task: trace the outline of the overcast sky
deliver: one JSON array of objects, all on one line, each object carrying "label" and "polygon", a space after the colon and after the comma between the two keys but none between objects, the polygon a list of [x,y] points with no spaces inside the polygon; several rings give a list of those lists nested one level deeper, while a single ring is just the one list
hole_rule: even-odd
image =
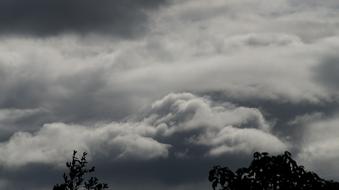
[{"label": "overcast sky", "polygon": [[90,163],[97,168],[96,175],[114,189],[131,190],[136,188],[142,190],[204,190],[211,189],[207,180],[209,168],[220,163],[233,169],[248,165],[254,151],[265,151],[275,155],[288,149],[301,165],[327,179],[339,180],[339,0],[276,0],[272,1],[258,0],[39,0],[0,0],[0,189],[15,190],[46,190],[61,182],[66,160],[70,160],[73,149],[88,152]]}]

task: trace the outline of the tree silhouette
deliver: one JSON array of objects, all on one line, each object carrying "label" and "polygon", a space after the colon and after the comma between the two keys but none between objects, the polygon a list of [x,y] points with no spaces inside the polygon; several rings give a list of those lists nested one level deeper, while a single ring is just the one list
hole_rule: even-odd
[{"label": "tree silhouette", "polygon": [[328,181],[321,178],[313,172],[305,171],[303,166],[298,166],[296,162],[291,158],[291,154],[286,151],[284,154],[276,156],[271,156],[267,153],[254,153],[254,157],[253,160],[248,168],[240,168],[235,173],[227,167],[215,166],[213,168],[209,173],[209,180],[212,184],[212,188],[215,190],[339,190],[339,182]]},{"label": "tree silhouette", "polygon": [[86,175],[95,171],[95,167],[88,168],[87,165],[88,163],[86,159],[87,154],[85,151],[80,159],[77,156],[77,151],[74,150],[71,162],[67,162],[66,165],[69,170],[68,174],[64,173],[63,176],[64,183],[60,184],[56,184],[53,189],[54,190],[100,190],[107,189],[108,185],[104,183],[99,183],[99,180],[95,177],[90,177],[90,178],[86,180],[85,177]]}]

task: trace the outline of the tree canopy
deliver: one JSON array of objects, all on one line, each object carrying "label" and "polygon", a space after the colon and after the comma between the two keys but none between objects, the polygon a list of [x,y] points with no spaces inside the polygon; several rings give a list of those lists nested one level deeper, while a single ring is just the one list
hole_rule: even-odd
[{"label": "tree canopy", "polygon": [[240,168],[234,172],[227,167],[215,166],[209,171],[209,180],[212,184],[212,188],[215,190],[339,190],[339,183],[337,182],[325,180],[319,177],[316,173],[305,170],[303,166],[299,166],[296,161],[293,160],[290,153],[286,151],[283,155],[271,156],[267,153],[260,153],[258,152],[254,153],[253,160],[248,168]]},{"label": "tree canopy", "polygon": [[88,153],[84,152],[81,158],[76,157],[77,151],[73,152],[72,160],[71,162],[67,162],[66,165],[69,170],[68,174],[64,173],[63,178],[64,182],[61,184],[56,184],[53,189],[54,190],[103,190],[108,188],[108,185],[104,183],[99,183],[99,182],[98,178],[94,177],[89,177],[91,178],[86,179],[86,175],[95,171],[95,167],[88,168],[87,164],[88,164],[86,157]]}]

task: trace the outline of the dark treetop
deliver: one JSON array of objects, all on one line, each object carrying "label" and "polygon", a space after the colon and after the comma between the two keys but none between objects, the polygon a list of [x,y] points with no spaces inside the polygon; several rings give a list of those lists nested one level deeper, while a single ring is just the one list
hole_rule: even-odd
[{"label": "dark treetop", "polygon": [[281,155],[275,156],[271,156],[267,153],[261,153],[255,152],[253,160],[248,168],[240,168],[234,173],[227,167],[215,166],[209,173],[209,180],[212,184],[213,190],[339,190],[339,183],[337,182],[325,180],[319,177],[316,173],[305,171],[303,166],[298,166],[296,162],[291,157],[291,155],[288,151]]},{"label": "dark treetop", "polygon": [[87,153],[85,151],[80,159],[76,155],[77,151],[74,151],[73,154],[72,160],[71,162],[67,162],[66,165],[69,170],[68,174],[64,173],[63,177],[64,181],[64,183],[60,184],[56,184],[53,189],[54,190],[103,190],[108,188],[108,185],[104,183],[99,183],[99,180],[95,177],[90,177],[89,179],[85,179],[87,174],[91,173],[95,171],[95,167],[87,168],[87,163],[86,157]]}]

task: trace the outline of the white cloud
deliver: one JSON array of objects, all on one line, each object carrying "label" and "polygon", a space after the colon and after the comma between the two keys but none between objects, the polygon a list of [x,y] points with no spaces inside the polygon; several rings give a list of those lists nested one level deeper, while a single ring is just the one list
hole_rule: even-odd
[{"label": "white cloud", "polygon": [[143,130],[142,126],[138,127],[115,123],[91,128],[83,126],[73,125],[68,125],[61,123],[45,124],[38,132],[33,134],[25,132],[17,132],[10,138],[8,142],[4,142],[0,144],[0,163],[5,166],[22,166],[32,163],[63,164],[68,159],[70,152],[75,149],[82,151],[87,151],[93,154],[97,153],[104,154],[110,154],[112,160],[117,159],[150,159],[160,157],[166,157],[168,153],[168,145],[160,143],[142,134],[148,132]]},{"label": "white cloud", "polygon": [[[141,39],[123,40],[111,39],[92,35],[84,37],[73,35],[64,35],[41,39],[17,37],[1,37],[0,54],[1,81],[0,87],[3,92],[0,96],[0,104],[9,107],[24,107],[30,109],[45,107],[58,120],[75,121],[86,120],[81,110],[88,109],[96,116],[107,114],[106,119],[113,115],[117,118],[123,117],[171,92],[198,92],[221,91],[234,98],[243,99],[261,99],[295,103],[304,102],[319,103],[335,99],[336,92],[332,91],[315,81],[313,68],[322,64],[322,59],[335,51],[339,44],[336,20],[337,12],[331,11],[327,14],[317,9],[313,12],[301,8],[288,1],[281,1],[271,4],[257,1],[217,1],[213,2],[193,1],[175,2],[151,14],[152,30]],[[76,110],[81,104],[85,108]],[[22,98],[15,95],[22,94]],[[293,21],[296,16],[298,21]],[[309,40],[310,36],[316,36]]]},{"label": "white cloud", "polygon": [[[208,149],[205,155],[216,156],[231,153],[238,152],[247,154],[256,151],[280,152],[288,147],[277,137],[270,133],[270,125],[264,118],[260,111],[254,108],[238,107],[229,103],[218,105],[206,98],[199,97],[188,93],[170,94],[154,103],[148,112],[134,121],[130,121],[121,123],[99,124],[93,127],[55,123],[44,125],[37,133],[17,132],[6,142],[0,143],[0,164],[6,166],[20,166],[35,163],[61,164],[66,160],[70,152],[75,149],[106,156],[113,160],[118,159],[128,159],[147,160],[161,157],[166,158],[171,151],[176,154],[180,153],[176,147],[177,143],[189,150],[193,147],[203,146]],[[171,140],[177,134],[181,135],[180,142]]]},{"label": "white cloud", "polygon": [[[321,67],[326,57],[336,55],[339,46],[337,12],[330,8],[335,1],[315,9],[303,2],[295,6],[294,2],[282,0],[273,4],[257,1],[189,1],[175,2],[151,14],[152,30],[141,39],[122,40],[110,39],[92,35],[85,38],[74,35],[62,35],[43,39],[16,37],[1,37],[0,50],[0,103],[3,111],[3,120],[18,120],[22,117],[14,116],[32,110],[44,109],[56,123],[47,124],[43,127],[38,126],[35,133],[18,132],[7,141],[1,143],[1,149],[7,157],[2,159],[3,163],[17,165],[33,162],[47,162],[58,155],[65,155],[78,144],[82,144],[80,148],[92,150],[91,146],[104,146],[103,150],[111,146],[116,158],[123,157],[150,158],[165,157],[176,148],[170,148],[160,140],[160,136],[170,142],[173,135],[186,134],[184,141],[193,146],[207,146],[209,151],[207,154],[220,154],[237,151],[244,152],[265,149],[272,151],[284,149],[286,145],[270,131],[270,125],[258,109],[237,106],[230,103],[220,105],[205,98],[197,97],[191,94],[171,94],[156,102],[146,115],[139,116],[139,120],[99,125],[94,129],[87,126],[86,121],[93,123],[124,118],[150,104],[156,99],[172,92],[194,92],[201,93],[215,91],[225,92],[226,97],[242,100],[264,99],[279,102],[306,103],[318,104],[337,100],[338,92],[319,82],[315,76],[318,72],[314,68]],[[105,133],[110,134],[125,125],[124,130],[114,133],[120,134],[127,129],[131,130],[123,138],[118,135],[114,139],[95,136],[92,141],[87,140],[90,134]],[[61,132],[65,130],[76,131],[77,137],[66,146],[59,141],[70,134]],[[35,149],[22,160],[14,161],[19,153],[12,148],[20,150]],[[60,136],[53,136],[55,144],[47,143],[49,130],[56,130]],[[154,149],[158,150],[153,153],[143,154]],[[82,123],[78,125],[61,124],[66,123]],[[44,149],[48,153],[41,153],[40,149]]]},{"label": "white cloud", "polygon": [[264,152],[279,153],[287,149],[287,145],[283,143],[280,139],[273,135],[264,132],[260,130],[250,128],[240,129],[236,127],[227,126],[215,134],[208,134],[199,138],[197,143],[205,144],[209,145],[213,147],[208,154],[215,156],[221,155],[226,153],[239,152],[244,152],[251,153],[255,151]]},{"label": "white cloud", "polygon": [[282,142],[281,140],[270,133],[270,123],[266,121],[260,111],[254,108],[238,107],[230,103],[226,103],[222,105],[218,105],[206,98],[198,97],[188,93],[182,94],[170,94],[153,104],[150,112],[150,116],[145,119],[146,122],[158,128],[160,133],[166,136],[170,136],[179,133],[188,133],[187,141],[195,145],[204,145],[210,147],[208,155],[219,155],[236,152],[249,153],[256,151],[261,151],[278,152],[287,149],[287,145]]},{"label": "white cloud", "polygon": [[20,119],[27,117],[28,117],[44,112],[44,110],[40,109],[0,109],[0,124],[2,123],[14,121]]},{"label": "white cloud", "polygon": [[205,128],[203,127],[220,129],[227,125],[236,125],[240,126],[249,123],[249,127],[258,128],[264,131],[269,131],[269,125],[265,120],[259,110],[254,108],[238,107],[229,103],[225,103],[222,105],[217,105],[209,100],[208,98],[201,98],[188,93],[181,94],[169,94],[162,99],[154,103],[150,112],[150,116],[146,118],[146,121],[152,125],[160,126],[166,124],[169,128],[167,132],[171,134],[179,131],[188,130],[198,127]]},{"label": "white cloud", "polygon": [[[213,0],[176,0],[148,14],[150,29],[141,38],[123,39],[104,37],[94,34],[82,36],[78,35],[63,35],[42,38],[34,37],[0,36],[0,124],[1,130],[0,165],[11,167],[27,165],[31,163],[63,164],[73,149],[85,150],[95,155],[101,155],[111,159],[135,159],[148,160],[178,155],[187,158],[198,149],[198,155],[216,158],[233,153],[249,154],[253,151],[279,152],[290,147],[288,143],[281,141],[272,129],[272,124],[264,118],[261,110],[227,103],[213,102],[207,97],[199,97],[189,93],[204,94],[217,91],[224,93],[223,102],[226,98],[249,103],[273,102],[279,113],[287,110],[279,109],[279,105],[301,105],[300,109],[307,113],[308,106],[337,104],[339,95],[336,68],[339,44],[339,4],[337,0],[280,0],[269,2],[262,0]],[[337,118],[325,119],[323,113],[298,117],[288,124],[297,127],[302,124],[306,130],[297,130],[302,138],[296,140],[295,150],[300,150],[299,159],[309,168],[313,168],[329,176],[338,176],[338,159]],[[138,113],[150,104],[154,105],[146,112]],[[136,119],[122,119],[136,114]],[[274,118],[279,121],[285,118]]]},{"label": "white cloud", "polygon": [[318,172],[323,176],[331,178],[339,179],[339,175],[337,174],[339,162],[338,160],[339,156],[339,130],[338,126],[339,124],[339,120],[336,115],[330,118],[320,117],[317,115],[312,119],[308,119],[304,124],[304,128],[303,139],[302,143],[300,147],[300,152],[298,156],[298,159],[309,168]]}]

